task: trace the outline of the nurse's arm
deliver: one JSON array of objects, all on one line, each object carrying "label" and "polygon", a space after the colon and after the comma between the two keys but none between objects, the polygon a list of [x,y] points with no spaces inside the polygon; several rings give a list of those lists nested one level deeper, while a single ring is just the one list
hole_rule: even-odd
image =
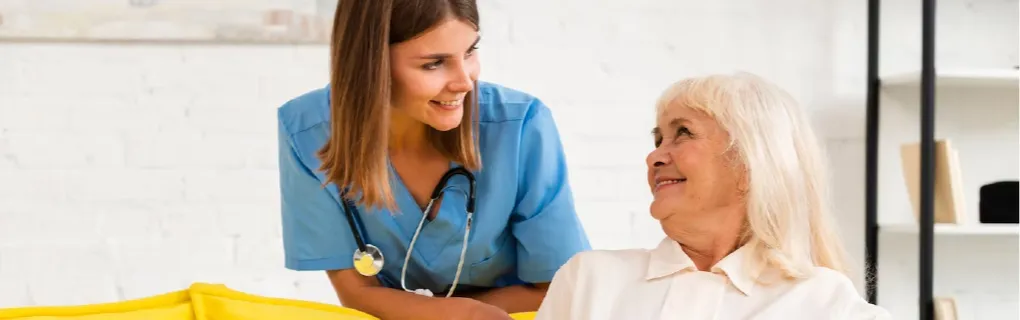
[{"label": "nurse's arm", "polygon": [[439,300],[382,286],[375,277],[363,277],[353,269],[326,271],[342,305],[371,314],[381,319],[442,319],[443,309]]},{"label": "nurse's arm", "polygon": [[550,109],[538,100],[534,100],[526,114],[520,139],[509,145],[519,145],[518,158],[520,172],[516,203],[511,229],[517,241],[517,275],[520,280],[536,285],[514,286],[494,290],[477,295],[477,299],[500,307],[510,312],[534,311],[538,309],[549,287],[547,283],[552,279],[557,269],[576,253],[590,249],[586,235],[577,217],[567,171],[567,163],[557,129]]},{"label": "nurse's arm", "polygon": [[423,320],[438,319],[458,319],[476,316],[482,313],[495,314],[485,319],[498,319],[504,317],[509,320],[509,315],[504,314],[490,306],[484,306],[482,303],[462,298],[432,298],[382,286],[376,278],[362,276],[353,269],[326,271],[331,283],[335,290],[342,305],[368,313],[382,320],[397,319],[419,319]]},{"label": "nurse's arm", "polygon": [[531,285],[518,285],[496,288],[479,293],[472,294],[467,297],[498,307],[509,313],[527,312],[536,311],[544,298],[549,286],[549,283],[538,283]]}]

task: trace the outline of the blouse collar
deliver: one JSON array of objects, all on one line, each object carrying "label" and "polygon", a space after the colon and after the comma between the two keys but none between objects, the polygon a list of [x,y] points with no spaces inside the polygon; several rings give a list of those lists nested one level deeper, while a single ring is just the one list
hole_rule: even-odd
[{"label": "blouse collar", "polygon": [[[656,248],[650,251],[650,258],[645,279],[651,280],[683,272],[697,272],[696,267],[694,263],[677,242],[665,236]],[[758,273],[751,274],[745,266],[750,250],[746,244],[728,255],[711,268],[712,273],[724,275],[736,288],[746,295],[750,295],[758,277]]]}]

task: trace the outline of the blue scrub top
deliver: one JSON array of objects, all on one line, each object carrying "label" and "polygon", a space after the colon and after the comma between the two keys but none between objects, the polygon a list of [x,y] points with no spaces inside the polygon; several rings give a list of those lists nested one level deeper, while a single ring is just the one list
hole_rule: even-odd
[{"label": "blue scrub top", "polygon": [[[557,269],[576,253],[590,249],[589,241],[577,216],[560,137],[549,108],[532,95],[492,83],[478,82],[479,118],[478,145],[482,162],[482,172],[476,172],[476,208],[464,264],[456,291],[507,286],[516,284],[550,282]],[[327,142],[330,132],[328,87],[297,96],[279,108],[279,158],[283,241],[286,268],[294,270],[332,270],[353,268],[352,256],[357,247],[341,204],[337,186],[332,183],[323,188],[324,176],[316,152]],[[449,182],[437,218],[425,223],[416,242],[405,279],[408,289],[426,288],[436,293],[447,292],[454,278],[460,255],[466,216],[466,178],[456,175]],[[377,277],[383,285],[400,289],[400,273],[409,244],[421,217],[421,211],[391,166],[393,194],[400,213],[359,207],[362,235],[366,243],[376,245],[385,256],[385,266]]]}]

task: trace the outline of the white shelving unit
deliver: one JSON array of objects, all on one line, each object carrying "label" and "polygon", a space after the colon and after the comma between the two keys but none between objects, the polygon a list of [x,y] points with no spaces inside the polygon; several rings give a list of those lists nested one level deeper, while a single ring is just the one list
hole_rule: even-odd
[{"label": "white shelving unit", "polygon": [[[913,2],[871,0],[869,4],[868,113],[866,200],[866,254],[869,270],[867,299],[891,311],[896,319],[933,319],[933,311],[924,307],[935,298],[945,297],[955,299],[958,320],[1020,319],[1020,224],[983,224],[979,222],[979,188],[988,183],[1020,179],[1020,146],[1018,112],[1020,108],[1020,75],[1018,53],[1017,1],[949,0],[936,1],[928,0]],[[903,144],[927,140],[949,140],[958,154],[964,204],[958,223],[925,225],[919,222],[910,199],[900,153]],[[929,80],[922,67],[932,71]]]},{"label": "white shelving unit", "polygon": [[[934,235],[984,236],[1010,236],[1014,237],[1006,240],[1018,241],[1016,236],[1020,236],[1020,226],[1006,224],[1002,225],[986,224],[934,224]],[[919,231],[919,226],[915,224],[901,224],[899,225],[893,224],[881,226],[881,233],[909,234],[917,234]]]},{"label": "white shelving unit", "polygon": [[[947,68],[947,69],[936,69],[936,85],[941,88],[950,87],[1004,88],[1017,88],[1020,84],[1020,70],[1012,69],[989,69]],[[882,84],[886,87],[901,87],[905,86],[916,87],[920,85],[921,74],[920,70],[906,72],[894,73],[881,77]]]},{"label": "white shelving unit", "polygon": [[[920,72],[906,72],[890,74],[882,79],[882,120],[887,123],[881,128],[879,205],[877,209],[879,248],[877,287],[879,304],[895,310],[897,318],[916,319],[922,314],[917,306],[921,277],[920,265],[927,263],[931,265],[930,295],[955,299],[962,320],[1016,319],[1018,258],[1017,245],[1020,240],[1020,224],[980,224],[978,207],[980,186],[998,180],[1017,180],[1017,112],[1020,90],[1020,72],[1007,69],[946,69],[936,72],[935,105],[935,140],[948,139],[960,153],[966,212],[957,224],[935,223],[932,231],[931,260],[925,260],[921,252],[921,225],[913,213],[906,186],[899,150],[901,144],[918,142],[920,129]],[[1012,107],[1013,112],[998,118],[995,114]],[[1005,131],[1012,133],[1012,141],[1003,139]],[[996,295],[1007,298],[997,301],[988,298]],[[1013,156],[1002,152],[1011,147]],[[980,271],[973,270],[975,264],[982,265]],[[1003,171],[1008,163],[1011,169]]]}]

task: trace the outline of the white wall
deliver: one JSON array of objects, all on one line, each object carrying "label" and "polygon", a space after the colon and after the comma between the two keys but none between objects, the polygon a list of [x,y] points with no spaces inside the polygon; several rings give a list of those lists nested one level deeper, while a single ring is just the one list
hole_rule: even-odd
[{"label": "white wall", "polygon": [[[0,306],[95,303],[134,298],[180,289],[195,281],[217,282],[252,293],[335,303],[335,297],[322,273],[299,273],[283,270],[276,177],[275,108],[290,97],[327,83],[327,48],[315,46],[54,44],[0,43]],[[567,149],[579,212],[596,248],[648,247],[663,235],[646,213],[649,196],[644,185],[644,157],[651,148],[652,102],[668,83],[689,75],[740,69],[755,72],[782,84],[811,109],[820,131],[826,134],[836,174],[840,226],[856,260],[863,261],[863,142],[865,35],[863,2],[798,0],[734,3],[707,1],[574,1],[483,2],[482,78],[522,89],[544,98],[554,110]],[[890,308],[911,313],[916,298],[905,292]],[[916,63],[908,53],[882,63],[895,65]],[[883,282],[908,289],[912,283]]]}]

